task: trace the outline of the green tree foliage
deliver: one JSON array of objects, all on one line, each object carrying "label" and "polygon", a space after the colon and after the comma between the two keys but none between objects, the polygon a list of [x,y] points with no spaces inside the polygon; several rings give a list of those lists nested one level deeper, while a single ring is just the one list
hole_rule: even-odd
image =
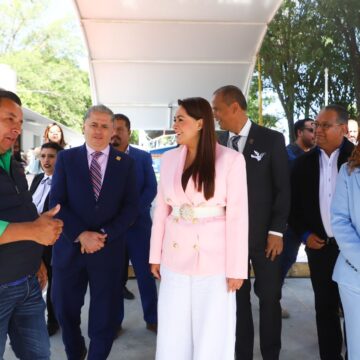
[{"label": "green tree foliage", "polygon": [[338,74],[344,84],[349,86],[344,88],[349,92],[352,103],[350,101],[351,110],[353,114],[357,113],[358,117],[360,112],[360,2],[357,0],[317,0],[317,10],[326,20],[324,23],[324,30],[328,36],[327,40],[331,45],[333,55],[340,61],[330,64],[330,70],[334,67],[334,72]]},{"label": "green tree foliage", "polygon": [[[339,24],[347,24],[353,31],[345,32],[347,37],[359,45],[360,15],[360,3],[356,0],[285,0],[274,19],[269,28],[260,52],[262,58],[265,81],[265,86],[275,91],[278,95],[288,121],[290,140],[294,140],[293,122],[300,117],[314,116],[324,104],[324,68],[329,68],[329,102],[345,105],[349,110],[360,109],[360,102],[356,103],[356,79],[360,82],[360,66],[355,65],[351,68],[349,62],[351,52],[344,35],[340,32]],[[350,14],[353,14],[354,20],[350,20]],[[335,20],[338,16],[341,20]],[[355,47],[358,52],[359,47]]]},{"label": "green tree foliage", "polygon": [[139,131],[137,130],[132,130],[131,132],[130,141],[129,139],[130,144],[133,144],[138,145],[139,143]]},{"label": "green tree foliage", "polygon": [[[251,82],[249,94],[247,100],[248,110],[247,108],[247,113],[250,119],[255,122],[259,124],[259,103],[258,80],[258,76],[255,72]],[[277,116],[269,114],[263,113],[263,126],[274,128],[276,125],[279,119]],[[267,108],[270,105],[275,102],[275,96],[267,95],[265,90],[263,93],[263,108]]]},{"label": "green tree foliage", "polygon": [[80,68],[78,60],[83,56],[84,50],[74,16],[46,23],[42,19],[47,18],[49,1],[41,0],[34,1],[28,0],[17,0],[7,1],[1,0],[0,5],[0,11],[2,18],[0,25],[0,62],[10,65],[17,73],[18,80],[17,91],[21,97],[24,105],[29,108],[74,129],[80,130],[83,116],[86,110],[91,104],[88,74]]}]

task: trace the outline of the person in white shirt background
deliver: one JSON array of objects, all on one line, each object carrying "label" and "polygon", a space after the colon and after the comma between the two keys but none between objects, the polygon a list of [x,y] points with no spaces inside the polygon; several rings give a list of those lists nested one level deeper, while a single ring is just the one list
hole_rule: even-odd
[{"label": "person in white shirt background", "polygon": [[354,146],[345,136],[348,131],[347,124],[349,115],[346,109],[341,106],[334,104],[327,106],[321,110],[315,121],[315,138],[316,146],[305,154],[295,160],[291,180],[292,187],[291,208],[289,223],[292,228],[306,245],[305,249],[307,254],[311,281],[314,292],[317,330],[320,356],[321,360],[343,360],[342,348],[343,339],[339,314],[340,298],[337,284],[331,279],[339,251],[337,235],[333,232],[330,221],[330,207],[334,192],[340,166],[347,161],[353,150]]},{"label": "person in white shirt background", "polygon": [[[35,205],[39,214],[41,214],[49,209],[49,196],[51,185],[51,181],[54,171],[58,152],[64,149],[58,143],[48,142],[42,145],[39,158],[41,167],[44,172],[35,176],[30,187],[30,191],[33,197],[33,202]],[[48,316],[47,325],[49,336],[53,335],[58,331],[59,326],[55,316],[52,303],[50,297],[51,292],[52,270],[51,266],[52,252],[52,246],[44,247],[43,261],[47,270],[48,278],[48,285],[46,299]]]}]

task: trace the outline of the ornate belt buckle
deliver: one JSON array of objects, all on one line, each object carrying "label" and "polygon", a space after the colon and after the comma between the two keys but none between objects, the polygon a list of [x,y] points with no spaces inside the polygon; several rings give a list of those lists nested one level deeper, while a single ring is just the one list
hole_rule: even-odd
[{"label": "ornate belt buckle", "polygon": [[181,204],[179,212],[180,218],[186,221],[194,221],[194,211],[193,206],[192,206],[189,204]]}]

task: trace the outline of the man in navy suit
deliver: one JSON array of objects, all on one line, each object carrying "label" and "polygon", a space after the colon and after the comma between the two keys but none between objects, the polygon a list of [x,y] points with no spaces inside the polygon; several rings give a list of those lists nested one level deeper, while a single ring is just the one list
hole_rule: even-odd
[{"label": "man in navy suit", "polygon": [[[145,151],[129,146],[129,142],[131,133],[131,123],[127,116],[120,114],[115,114],[114,119],[114,134],[112,138],[112,145],[118,150],[126,153],[135,160],[136,176],[138,190],[140,198],[140,213],[135,222],[129,229],[126,235],[126,244],[127,252],[134,268],[138,283],[146,326],[150,330],[156,332],[157,328],[157,291],[155,281],[151,274],[148,262],[151,230],[152,223],[150,215],[151,204],[156,195],[157,189],[157,184],[155,174],[152,165],[151,155]],[[120,308],[120,325],[124,317],[124,306],[122,301]],[[127,262],[125,269],[127,271]]]},{"label": "man in navy suit", "polygon": [[[41,145],[40,156],[40,161],[41,167],[44,172],[36,175],[32,182],[29,190],[32,196],[35,205],[39,215],[49,210],[49,196],[52,178],[54,172],[57,155],[59,151],[64,150],[59,144],[52,142],[48,142]],[[59,327],[54,311],[51,299],[52,273],[51,261],[52,259],[52,246],[46,246],[44,250],[42,258],[46,267],[48,278],[48,285],[46,299],[48,320],[47,321],[47,327],[49,336],[53,335],[58,331]]]},{"label": "man in navy suit", "polygon": [[109,145],[113,131],[113,112],[102,104],[90,108],[85,115],[84,128],[85,144],[59,153],[51,187],[50,204],[61,203],[60,217],[64,222],[64,231],[53,251],[53,282],[52,297],[56,315],[62,329],[62,335],[68,360],[85,359],[87,351],[80,327],[80,314],[88,284],[90,289],[89,323],[88,330],[90,341],[88,360],[99,360],[106,359],[110,352],[118,323],[118,305],[122,300],[122,281],[124,264],[125,235],[130,225],[134,223],[138,213],[138,194],[136,186],[135,163],[128,155],[119,152]]}]

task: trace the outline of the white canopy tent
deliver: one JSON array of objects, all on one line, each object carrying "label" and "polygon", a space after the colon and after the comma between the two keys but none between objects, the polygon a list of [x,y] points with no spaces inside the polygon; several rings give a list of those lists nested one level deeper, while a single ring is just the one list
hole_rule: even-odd
[{"label": "white canopy tent", "polygon": [[253,71],[257,54],[269,23],[283,0],[92,0],[74,0],[80,21],[82,25],[89,56],[93,103],[102,103],[110,107],[113,111],[127,114],[131,119],[133,128],[144,129],[165,129],[170,127],[177,99],[192,96],[201,96],[210,100],[213,92],[216,88],[228,84],[238,85],[246,94]]}]

